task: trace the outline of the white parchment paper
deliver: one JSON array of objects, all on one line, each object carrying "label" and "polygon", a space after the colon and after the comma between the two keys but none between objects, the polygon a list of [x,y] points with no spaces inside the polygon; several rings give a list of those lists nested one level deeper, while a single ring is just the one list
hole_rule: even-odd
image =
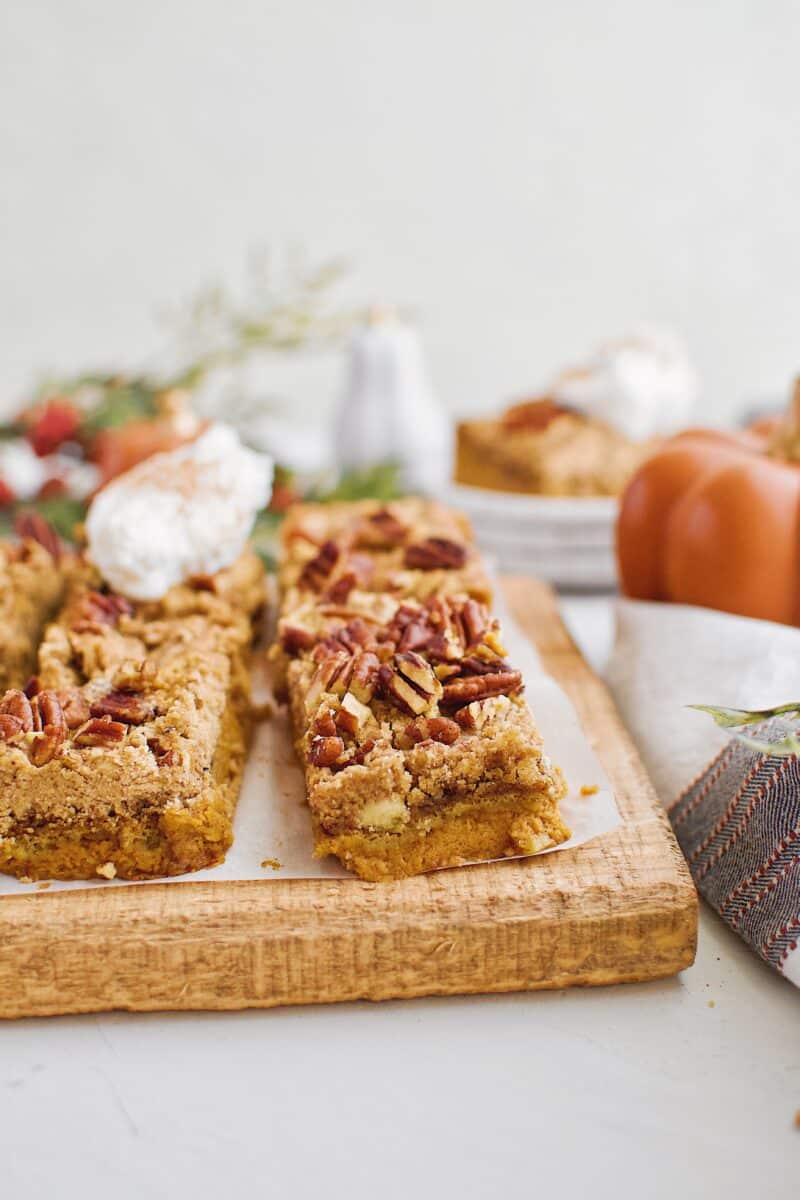
[{"label": "white parchment paper", "polygon": [[[332,856],[321,861],[312,857],[312,834],[308,810],[304,803],[303,773],[293,754],[286,713],[279,711],[274,718],[258,727],[246,770],[236,815],[234,842],[224,862],[217,867],[159,882],[188,882],[202,880],[237,880],[339,877],[352,878]],[[546,752],[563,769],[570,791],[561,806],[564,818],[574,834],[564,845],[540,852],[551,853],[576,846],[616,828],[620,821],[611,786],[580,726],[572,705],[558,685],[544,672],[537,653],[506,612],[498,611],[503,621],[505,642],[510,660],[526,679],[526,696],[544,738]],[[51,882],[51,890],[96,887],[140,886],[122,880]],[[42,885],[24,883],[0,874],[0,894],[34,892]],[[598,788],[598,792],[584,797],[580,793],[581,787]]]}]

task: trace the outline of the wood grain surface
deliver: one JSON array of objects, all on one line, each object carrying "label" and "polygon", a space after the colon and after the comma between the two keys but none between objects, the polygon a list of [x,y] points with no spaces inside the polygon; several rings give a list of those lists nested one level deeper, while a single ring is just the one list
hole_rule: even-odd
[{"label": "wood grain surface", "polygon": [[643,767],[605,689],[580,656],[560,620],[552,591],[534,580],[519,578],[504,581],[508,604],[521,627],[535,641],[546,666],[571,697],[587,733],[612,782],[624,822],[619,829],[578,849],[534,858],[441,872],[393,884],[371,884],[348,879],[184,882],[0,897],[0,1017],[110,1010],[217,1010],[337,1001],[522,990],[640,981],[674,974],[693,963],[696,942],[697,899],[690,875]]}]

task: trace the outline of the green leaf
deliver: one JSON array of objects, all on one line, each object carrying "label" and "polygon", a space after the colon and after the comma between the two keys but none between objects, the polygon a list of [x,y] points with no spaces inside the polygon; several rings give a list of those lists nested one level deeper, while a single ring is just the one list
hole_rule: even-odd
[{"label": "green leaf", "polygon": [[[693,709],[708,713],[721,728],[736,730],[741,727],[760,723],[776,717],[800,716],[800,702],[792,702],[774,708],[761,710],[746,710],[704,705],[688,705]],[[791,756],[800,753],[800,739],[794,731],[774,743],[751,738],[741,733],[733,732],[734,738],[749,749],[770,756]]]},{"label": "green leaf", "polygon": [[760,710],[742,710],[738,709],[705,705],[689,705],[690,708],[710,714],[716,723],[723,728],[733,728],[762,722],[778,716],[800,715],[800,702],[792,702],[775,708]]},{"label": "green leaf", "polygon": [[401,485],[399,464],[395,462],[385,462],[366,469],[353,470],[343,473],[338,482],[332,489],[311,491],[307,499],[319,502],[350,501],[364,499],[373,499],[388,501],[397,498],[405,492]]},{"label": "green leaf", "polygon": [[105,429],[119,427],[133,420],[157,416],[158,408],[155,397],[158,388],[147,382],[136,379],[108,387],[103,398],[98,405],[88,412],[82,423],[82,430],[86,435],[91,436]]}]

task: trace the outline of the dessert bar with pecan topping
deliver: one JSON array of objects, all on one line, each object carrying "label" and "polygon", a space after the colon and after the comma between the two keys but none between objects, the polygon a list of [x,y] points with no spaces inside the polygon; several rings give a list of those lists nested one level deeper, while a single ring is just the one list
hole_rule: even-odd
[{"label": "dessert bar with pecan topping", "polygon": [[[381,592],[373,581],[382,573],[384,546],[376,547],[377,566],[371,577],[375,591],[356,595],[337,605],[318,584],[297,588],[297,563],[283,563],[284,592],[279,633],[297,749],[304,764],[317,856],[332,853],[365,880],[395,879],[446,866],[534,852],[559,843],[570,836],[557,809],[566,787],[559,771],[544,754],[541,739],[523,697],[522,675],[507,660],[498,623],[481,599],[464,586],[464,563],[471,562],[473,580],[481,577],[483,568],[457,515],[416,500],[388,506],[338,506],[330,524],[325,509],[304,510],[302,523],[320,549],[331,544],[342,558],[352,544],[352,531],[367,522],[392,528],[413,512],[415,526],[424,528],[427,510],[453,534],[457,528],[466,557],[438,567],[438,589],[415,588],[415,578],[388,578]],[[289,526],[286,558],[292,558],[294,534]],[[372,551],[360,541],[358,553]]]},{"label": "dessert bar with pecan topping", "polygon": [[61,553],[57,538],[49,538],[43,546],[34,536],[24,536],[18,544],[0,543],[0,691],[13,686],[21,686],[34,669],[37,649],[43,629],[61,601],[64,589],[65,575],[61,568]]},{"label": "dessert bar with pecan topping", "polygon": [[60,612],[46,630],[38,650],[36,674],[25,687],[7,690],[0,700],[0,870],[27,878],[83,879],[99,875],[144,878],[196,870],[220,862],[232,840],[232,820],[242,774],[250,723],[249,655],[255,621],[263,602],[263,568],[255,555],[245,554],[230,569],[174,588],[160,601],[135,604],[106,590],[88,567],[75,574]]}]

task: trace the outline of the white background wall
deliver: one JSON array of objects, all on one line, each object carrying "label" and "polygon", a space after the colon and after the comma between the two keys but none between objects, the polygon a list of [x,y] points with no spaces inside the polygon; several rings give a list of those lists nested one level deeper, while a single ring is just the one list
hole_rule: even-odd
[{"label": "white background wall", "polygon": [[723,416],[754,396],[783,392],[800,363],[800,173],[797,65],[800,7],[794,0],[427,0],[126,0],[0,0],[0,400],[12,406],[37,370],[139,362],[161,344],[155,313],[216,277],[238,278],[248,246],[302,241],[314,257],[346,251],[356,263],[351,295],[410,304],[420,316],[436,384],[454,410],[472,411],[525,391],[598,340],[644,318],[669,324],[685,333],[706,381],[706,416]]}]

